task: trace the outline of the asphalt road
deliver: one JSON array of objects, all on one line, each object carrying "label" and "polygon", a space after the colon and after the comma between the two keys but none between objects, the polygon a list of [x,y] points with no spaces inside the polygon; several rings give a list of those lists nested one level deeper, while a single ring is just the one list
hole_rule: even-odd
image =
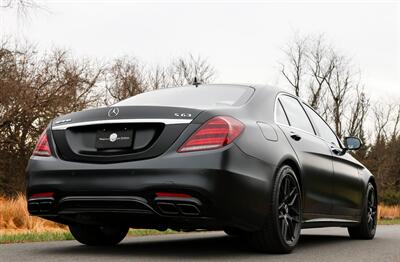
[{"label": "asphalt road", "polygon": [[233,261],[303,261],[307,262],[342,261],[360,261],[365,262],[372,261],[385,262],[383,261],[400,262],[400,225],[394,226],[379,226],[375,240],[370,241],[356,240],[350,240],[345,229],[338,228],[318,229],[307,229],[302,231],[302,236],[297,249],[290,255],[274,255],[254,253],[238,239],[229,237],[222,232],[210,232],[140,237],[128,237],[119,245],[115,247],[102,248],[86,247],[75,241],[67,241],[0,245],[0,261],[27,261],[31,262],[38,261],[42,262],[67,261],[162,261],[175,260],[188,261],[192,260],[201,261],[220,260]]}]

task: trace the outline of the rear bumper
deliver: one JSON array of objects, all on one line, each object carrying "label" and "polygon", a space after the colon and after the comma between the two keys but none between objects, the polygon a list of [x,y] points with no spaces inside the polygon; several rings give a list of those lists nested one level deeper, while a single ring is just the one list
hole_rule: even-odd
[{"label": "rear bumper", "polygon": [[[32,157],[27,168],[28,176],[28,185],[27,192],[28,198],[36,193],[55,192],[51,199],[29,199],[28,206],[31,214],[67,224],[75,222],[86,223],[125,223],[132,227],[188,229],[218,229],[231,226],[249,230],[253,230],[260,227],[267,216],[267,206],[270,202],[270,190],[274,167],[260,160],[247,155],[240,150],[236,145],[232,144],[224,150],[180,154],[171,152],[153,159],[139,161],[107,164],[90,164],[70,162],[51,157]],[[186,194],[192,196],[184,198],[157,197],[155,192],[172,192]]]}]

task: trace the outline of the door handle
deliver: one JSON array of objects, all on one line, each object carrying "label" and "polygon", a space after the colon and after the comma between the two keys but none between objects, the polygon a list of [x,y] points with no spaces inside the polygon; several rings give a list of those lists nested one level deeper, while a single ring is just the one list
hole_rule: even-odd
[{"label": "door handle", "polygon": [[301,139],[301,137],[297,134],[296,133],[291,131],[290,133],[290,137],[296,141],[302,140]]},{"label": "door handle", "polygon": [[334,146],[330,146],[331,150],[335,155],[339,155],[342,154],[342,150]]}]

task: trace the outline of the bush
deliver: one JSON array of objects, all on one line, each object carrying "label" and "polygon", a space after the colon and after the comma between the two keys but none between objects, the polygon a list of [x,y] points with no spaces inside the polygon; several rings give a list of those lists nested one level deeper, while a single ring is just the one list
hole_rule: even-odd
[{"label": "bush", "polygon": [[382,205],[383,204],[391,206],[396,205],[400,205],[400,192],[398,191],[391,190],[387,190],[383,192],[380,192],[379,195],[379,201]]}]

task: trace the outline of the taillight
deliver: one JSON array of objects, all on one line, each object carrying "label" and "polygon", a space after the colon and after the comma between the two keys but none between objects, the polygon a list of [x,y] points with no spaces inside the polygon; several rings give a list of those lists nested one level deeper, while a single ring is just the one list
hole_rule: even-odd
[{"label": "taillight", "polygon": [[48,142],[47,134],[47,130],[45,130],[40,136],[35,148],[32,155],[39,156],[47,156],[45,157],[51,156],[51,153],[50,148]]},{"label": "taillight", "polygon": [[43,192],[45,193],[40,193],[32,194],[30,197],[30,199],[39,198],[49,198],[54,196],[54,192]]},{"label": "taillight", "polygon": [[188,194],[183,193],[179,193],[163,192],[156,192],[156,196],[159,197],[167,197],[184,198],[192,198],[192,196]]},{"label": "taillight", "polygon": [[207,150],[220,148],[225,146],[231,143],[241,134],[244,129],[244,125],[238,120],[232,117],[226,116],[218,116],[209,120],[200,127],[179,149],[178,152],[186,152]]}]

